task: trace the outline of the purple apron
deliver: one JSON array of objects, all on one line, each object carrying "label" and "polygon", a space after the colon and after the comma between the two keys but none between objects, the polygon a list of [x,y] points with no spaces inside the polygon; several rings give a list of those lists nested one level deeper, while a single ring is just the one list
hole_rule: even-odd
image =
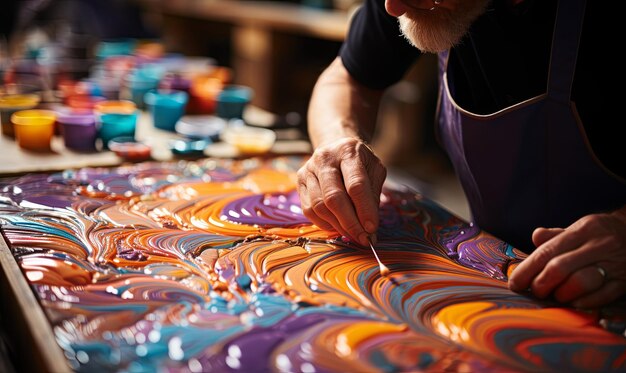
[{"label": "purple apron", "polygon": [[577,52],[586,0],[559,1],[554,34],[546,93],[488,115],[477,115],[462,109],[455,103],[447,81],[447,53],[440,54],[440,99],[438,111],[438,135],[450,158],[468,199],[473,219],[478,226],[522,250],[529,252],[535,248],[530,238],[535,227],[566,227],[586,214],[619,208],[626,203],[626,182],[610,172],[600,164],[590,147],[575,106],[570,99],[575,70]]}]

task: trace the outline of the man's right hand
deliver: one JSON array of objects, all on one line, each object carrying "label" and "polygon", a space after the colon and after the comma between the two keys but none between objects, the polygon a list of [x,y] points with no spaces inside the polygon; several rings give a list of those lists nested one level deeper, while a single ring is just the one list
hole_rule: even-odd
[{"label": "man's right hand", "polygon": [[341,138],[317,148],[311,157],[298,172],[297,186],[304,215],[320,228],[327,230],[334,230],[357,241],[361,245],[368,246],[368,236],[375,240],[375,233],[378,228],[379,220],[378,214],[381,190],[386,177],[386,168],[365,142],[356,138]]}]

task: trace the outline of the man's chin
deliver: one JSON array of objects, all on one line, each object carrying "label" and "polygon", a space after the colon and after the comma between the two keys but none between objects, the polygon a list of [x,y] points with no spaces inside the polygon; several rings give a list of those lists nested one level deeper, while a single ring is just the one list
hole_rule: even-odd
[{"label": "man's chin", "polygon": [[423,52],[438,53],[449,49],[460,43],[464,35],[466,34],[474,20],[482,14],[486,8],[489,0],[476,0],[462,3],[463,7],[452,11],[440,9],[430,12],[421,12],[407,13],[399,17],[400,29],[405,38],[414,46]]},{"label": "man's chin", "polygon": [[406,15],[398,17],[401,33],[409,43],[421,51],[427,53],[438,53],[446,50],[454,46],[459,41],[461,36],[455,35],[450,35],[450,31],[443,22],[443,27],[438,25],[431,19],[427,19],[420,17],[416,20]]}]

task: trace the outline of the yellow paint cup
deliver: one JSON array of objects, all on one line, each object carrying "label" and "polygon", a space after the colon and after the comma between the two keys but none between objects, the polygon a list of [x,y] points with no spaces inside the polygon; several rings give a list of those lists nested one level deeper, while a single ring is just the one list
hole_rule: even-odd
[{"label": "yellow paint cup", "polygon": [[24,110],[15,112],[10,118],[14,126],[16,139],[19,146],[25,149],[37,151],[44,151],[49,150],[52,137],[54,133],[54,126],[56,118],[55,112],[48,110]]},{"label": "yellow paint cup", "polygon": [[36,94],[9,94],[0,96],[0,119],[3,135],[13,138],[15,135],[14,127],[11,121],[11,117],[15,112],[34,108],[40,103],[40,96]]}]

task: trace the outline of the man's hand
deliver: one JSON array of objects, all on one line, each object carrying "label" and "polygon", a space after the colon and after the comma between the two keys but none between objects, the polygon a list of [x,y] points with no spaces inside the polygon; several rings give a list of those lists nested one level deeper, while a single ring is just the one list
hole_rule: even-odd
[{"label": "man's hand", "polygon": [[341,234],[352,238],[364,246],[368,245],[368,236],[373,238],[379,223],[378,212],[381,192],[386,176],[386,168],[362,140],[355,138],[341,138],[317,148],[313,155],[298,172],[298,181],[297,186],[304,215],[320,228],[327,230],[336,230]]},{"label": "man's hand", "polygon": [[509,284],[510,289],[518,292],[528,290],[537,297],[544,298],[552,295],[556,300],[581,308],[591,308],[603,306],[626,294],[626,207],[614,212],[589,215],[580,219],[567,228],[538,228],[534,231],[532,239],[537,249],[514,270],[510,277]]}]

